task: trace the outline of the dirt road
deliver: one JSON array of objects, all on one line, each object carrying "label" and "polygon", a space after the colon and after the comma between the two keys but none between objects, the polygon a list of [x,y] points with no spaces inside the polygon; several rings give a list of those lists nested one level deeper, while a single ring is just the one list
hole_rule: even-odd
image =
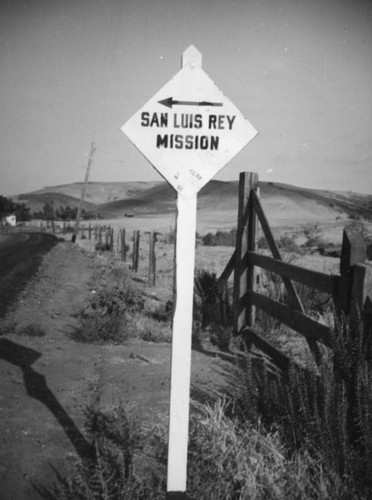
[{"label": "dirt road", "polygon": [[[33,485],[54,480],[50,465],[62,471],[77,458],[89,452],[90,446],[84,434],[85,411],[91,403],[107,409],[121,401],[130,405],[151,419],[158,415],[167,420],[169,388],[170,343],[150,343],[135,339],[122,346],[78,344],[65,336],[76,324],[76,315],[91,292],[90,281],[97,264],[98,257],[69,242],[57,242],[43,258],[39,270],[13,304],[0,324],[0,499],[5,500],[29,500],[38,498],[33,489]],[[228,366],[217,358],[193,351],[192,372],[192,385],[210,393],[223,385]]]},{"label": "dirt road", "polygon": [[0,319],[4,314],[7,306],[11,303],[30,277],[37,269],[41,262],[42,256],[50,250],[57,241],[55,237],[49,234],[37,233],[4,233],[0,235]]}]

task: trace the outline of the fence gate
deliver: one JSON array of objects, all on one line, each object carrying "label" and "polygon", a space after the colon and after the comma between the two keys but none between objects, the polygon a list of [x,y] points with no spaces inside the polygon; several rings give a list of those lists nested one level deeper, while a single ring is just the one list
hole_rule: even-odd
[{"label": "fence gate", "polygon": [[[254,330],[255,310],[257,308],[304,336],[317,364],[321,363],[321,352],[318,342],[331,348],[331,333],[329,327],[318,322],[306,315],[305,310],[295,287],[293,281],[329,294],[333,300],[336,312],[345,315],[349,320],[350,327],[358,335],[361,318],[363,323],[363,338],[367,351],[370,344],[372,321],[372,266],[366,262],[366,245],[360,233],[353,227],[344,228],[339,274],[331,275],[290,264],[283,261],[258,196],[258,173],[242,172],[239,181],[239,198],[236,249],[219,279],[220,283],[224,284],[232,273],[234,274],[233,307],[233,325],[235,335],[242,335],[248,344],[253,343],[272,358],[281,369],[288,369],[289,359]],[[257,292],[255,275],[256,267],[281,276],[287,295],[288,304],[284,304]],[[263,255],[256,252],[257,221],[259,221],[272,256]],[[372,353],[365,352],[367,356],[372,358]]]}]

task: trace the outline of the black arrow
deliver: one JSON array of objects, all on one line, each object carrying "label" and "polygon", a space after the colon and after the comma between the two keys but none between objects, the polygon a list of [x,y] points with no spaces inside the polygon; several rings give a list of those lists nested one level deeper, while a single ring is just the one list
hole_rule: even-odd
[{"label": "black arrow", "polygon": [[216,103],[205,101],[185,101],[175,100],[171,97],[170,97],[157,102],[167,107],[172,108],[173,105],[194,106],[223,106],[223,103]]}]

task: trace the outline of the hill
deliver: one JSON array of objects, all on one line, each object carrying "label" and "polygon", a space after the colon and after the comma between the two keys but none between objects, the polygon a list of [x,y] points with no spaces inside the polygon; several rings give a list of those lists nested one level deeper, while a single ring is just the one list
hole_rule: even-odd
[{"label": "hill", "polygon": [[[267,216],[273,227],[303,224],[319,221],[328,223],[347,218],[356,214],[372,219],[372,196],[352,193],[302,188],[280,183],[260,182],[260,196]],[[121,219],[130,214],[136,218],[171,216],[176,210],[176,194],[166,182],[116,182],[104,183],[96,182],[88,183],[84,205],[85,210],[96,212],[103,219]],[[204,228],[212,230],[233,227],[236,222],[238,199],[238,181],[227,182],[212,180],[198,194],[198,214]],[[64,206],[78,206],[83,183],[75,183],[44,188],[33,192],[14,196],[12,200],[24,203],[31,208],[32,213],[41,209],[45,203],[53,203],[55,207]]]}]

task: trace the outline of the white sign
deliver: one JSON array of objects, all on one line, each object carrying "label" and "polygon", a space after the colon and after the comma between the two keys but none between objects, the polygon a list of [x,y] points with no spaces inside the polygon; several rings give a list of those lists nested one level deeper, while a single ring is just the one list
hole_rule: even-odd
[{"label": "white sign", "polygon": [[122,127],[122,131],[178,193],[187,198],[195,194],[247,144],[254,138],[257,132],[236,107],[217,87],[201,67],[201,53],[192,45],[184,52],[182,69],[131,118]]},{"label": "white sign", "polygon": [[194,269],[197,198],[197,192],[256,135],[256,131],[231,102],[224,96],[201,68],[201,54],[192,45],[184,52],[182,68],[169,83],[165,86],[123,126],[122,130],[159,172],[178,192],[177,208],[176,257],[176,304],[173,322],[168,458],[167,499],[185,499],[186,484],[191,360],[191,345]]}]

